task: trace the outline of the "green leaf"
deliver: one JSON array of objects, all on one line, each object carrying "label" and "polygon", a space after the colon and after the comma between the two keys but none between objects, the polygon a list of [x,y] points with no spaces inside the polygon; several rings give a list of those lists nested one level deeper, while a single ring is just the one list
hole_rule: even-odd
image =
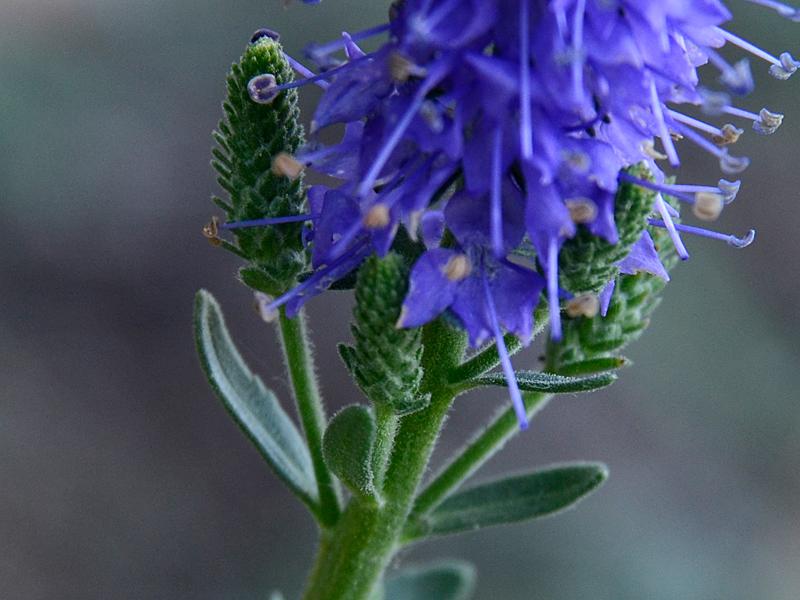
[{"label": "green leaf", "polygon": [[318,499],[312,464],[307,448],[296,427],[282,408],[273,392],[265,387],[260,378],[252,373],[231,340],[218,303],[208,291],[201,290],[196,294],[194,321],[196,342],[203,369],[216,394],[242,430],[250,439],[278,476],[310,507],[315,507]]},{"label": "green leaf", "polygon": [[407,528],[405,539],[415,539],[432,535],[440,535],[469,531],[488,526],[522,521],[549,515],[570,507],[604,482],[608,474],[605,465],[594,463],[581,463],[556,466],[529,474],[506,478],[471,488],[451,496],[429,514]]},{"label": "green leaf", "polygon": [[408,568],[388,579],[385,585],[385,600],[465,600],[471,596],[475,585],[475,571],[471,564],[459,561],[447,561],[439,564]]},{"label": "green leaf", "polygon": [[376,426],[372,412],[364,406],[352,405],[343,409],[333,417],[323,437],[323,456],[330,470],[340,478],[350,490],[357,494],[370,495],[374,493],[374,475],[372,465],[372,455],[376,432]]},{"label": "green leaf", "polygon": [[[587,376],[571,377],[542,372],[524,371],[516,371],[516,377],[519,388],[523,391],[531,391],[547,393],[569,393],[593,391],[610,385],[617,379],[617,375],[613,373],[603,373]],[[464,384],[469,388],[481,386],[507,386],[507,381],[504,373],[488,373],[475,378]]]},{"label": "green leaf", "polygon": [[624,367],[630,366],[631,361],[624,357],[618,356],[603,357],[565,364],[559,367],[559,374],[567,376],[573,376],[594,374],[606,371],[615,370]]}]

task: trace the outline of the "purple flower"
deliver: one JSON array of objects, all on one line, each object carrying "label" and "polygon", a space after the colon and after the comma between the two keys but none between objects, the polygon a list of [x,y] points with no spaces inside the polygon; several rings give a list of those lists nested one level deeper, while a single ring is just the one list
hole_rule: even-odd
[{"label": "purple flower", "polygon": [[[743,130],[731,124],[711,122],[722,116],[749,122],[758,134],[774,133],[784,116],[764,109],[756,113],[734,106],[731,95],[749,92],[754,84],[747,59],[731,64],[717,50],[728,43],[767,63],[772,76],[787,80],[800,65],[789,53],[770,54],[720,27],[732,16],[722,1],[646,0],[406,0],[394,5],[390,22],[310,48],[307,55],[321,67],[317,75],[290,58],[303,80],[269,88],[269,94],[312,82],[325,89],[312,123],[312,141],[295,157],[305,165],[339,179],[339,188],[312,191],[313,263],[318,272],[273,305],[289,302],[296,307],[372,252],[387,253],[401,225],[414,240],[437,241],[445,228],[453,234],[455,246],[429,248],[415,264],[400,325],[419,326],[447,310],[463,324],[474,346],[492,338],[502,341],[502,329],[528,340],[533,310],[545,288],[553,338],[560,337],[560,299],[571,291],[559,289],[559,252],[564,242],[582,228],[614,245],[619,238],[614,218],[616,189],[621,180],[656,191],[650,226],[667,228],[681,258],[689,258],[680,234],[698,234],[742,246],[752,241],[752,233],[740,238],[674,222],[675,212],[661,197],[666,194],[686,203],[700,220],[714,220],[739,191],[739,181],[697,185],[668,183],[661,166],[680,167],[678,142],[697,145],[715,158],[724,174],[737,174],[750,162],[729,152]],[[666,277],[647,233],[618,266],[623,273],[642,270]],[[316,133],[332,125],[345,125],[340,143],[325,147]],[[798,10],[776,1],[750,0],[797,22]],[[643,162],[650,170],[652,181],[633,179],[624,169]],[[359,40],[386,35],[377,51],[365,54],[358,46]],[[702,120],[681,112],[682,105],[698,105],[710,120]],[[716,92],[700,84],[699,66],[710,85],[718,81],[726,90]]]}]

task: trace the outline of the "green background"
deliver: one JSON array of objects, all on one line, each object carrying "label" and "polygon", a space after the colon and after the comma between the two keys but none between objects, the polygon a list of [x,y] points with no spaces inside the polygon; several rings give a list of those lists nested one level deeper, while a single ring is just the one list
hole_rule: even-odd
[{"label": "green background", "polygon": [[[2,0],[0,4],[0,597],[5,599],[264,598],[274,586],[296,597],[314,548],[315,528],[212,397],[194,355],[190,315],[194,290],[207,286],[222,302],[234,333],[253,367],[286,399],[287,391],[272,331],[257,320],[248,291],[233,278],[238,261],[204,242],[199,229],[215,211],[208,198],[216,189],[209,162],[210,132],[219,117],[225,71],[258,26],[280,30],[287,49],[298,56],[304,44],[383,21],[387,2],[327,0],[318,8],[269,0],[232,1]],[[757,111],[763,104],[787,114],[787,124],[771,139],[748,133],[735,150],[754,158],[738,201],[725,212],[718,227],[738,233],[757,227],[760,238],[743,252],[704,240],[687,240],[694,260],[678,267],[649,333],[627,353],[636,363],[614,387],[601,393],[557,399],[480,477],[571,459],[603,459],[611,468],[611,479],[601,491],[566,516],[431,542],[401,556],[401,564],[441,555],[473,560],[480,568],[477,599],[710,600],[796,600],[800,595],[800,410],[794,379],[800,378],[798,228],[800,213],[800,80],[778,83],[754,60],[758,91],[741,104]],[[332,407],[359,400],[335,354],[334,341],[347,338],[350,296],[332,293],[310,305],[325,389]],[[773,51],[800,50],[800,27],[745,2],[729,2],[738,16],[731,28]],[[496,391],[459,400],[435,456],[454,448],[507,397]],[[719,176],[716,162],[683,143],[681,181],[714,182]],[[534,348],[515,361],[522,368],[537,364]],[[306,89],[303,94],[306,120],[318,92]]]}]

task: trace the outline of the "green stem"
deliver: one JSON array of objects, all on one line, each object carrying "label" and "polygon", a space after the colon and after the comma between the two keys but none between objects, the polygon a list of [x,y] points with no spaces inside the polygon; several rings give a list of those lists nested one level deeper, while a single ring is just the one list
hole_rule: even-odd
[{"label": "green stem", "polygon": [[285,362],[290,376],[297,409],[306,438],[314,469],[319,495],[319,515],[322,526],[329,527],[335,524],[340,514],[339,490],[323,459],[322,448],[322,436],[327,422],[319,391],[304,314],[302,310],[294,319],[287,318],[283,306],[279,314],[279,328]]},{"label": "green stem", "polygon": [[438,321],[425,327],[423,334],[424,351],[423,362],[425,373],[420,392],[431,392],[431,401],[429,407],[401,418],[386,472],[382,503],[367,497],[354,498],[335,527],[322,542],[303,600],[371,600],[376,592],[384,571],[400,546],[399,540],[412,505],[415,494],[427,465],[446,414],[454,398],[454,394],[446,380],[446,374],[460,359],[463,349],[463,336],[456,336],[448,326]]},{"label": "green stem", "polygon": [[390,460],[396,434],[399,425],[400,419],[394,410],[392,406],[385,404],[375,404],[376,426],[376,436],[373,454],[373,469],[375,481],[375,486],[379,493],[382,491],[384,478]]},{"label": "green stem", "polygon": [[[455,458],[441,470],[417,497],[409,520],[420,518],[435,508],[504,446],[508,440],[519,432],[519,424],[512,406],[504,409],[483,429],[478,433],[459,451],[454,454]],[[535,392],[531,392],[523,395],[527,415],[529,420],[546,405],[552,395]]]}]

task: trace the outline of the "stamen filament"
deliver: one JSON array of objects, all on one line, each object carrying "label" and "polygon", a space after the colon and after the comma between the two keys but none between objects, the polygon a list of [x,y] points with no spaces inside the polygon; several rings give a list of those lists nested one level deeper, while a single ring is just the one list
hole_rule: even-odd
[{"label": "stamen filament", "polygon": [[501,171],[502,167],[502,147],[503,131],[501,126],[497,126],[494,132],[492,143],[491,202],[491,236],[493,249],[496,256],[501,258],[505,253],[503,238],[502,207],[502,175]]},{"label": "stamen filament", "polygon": [[668,232],[678,255],[683,260],[689,259],[689,254],[684,245],[677,230],[677,227],[666,207],[667,205],[660,194],[656,194],[655,206],[662,218],[664,225]]},{"label": "stamen filament", "polygon": [[680,161],[676,150],[666,124],[660,98],[659,97],[655,81],[651,76],[650,83],[651,107],[659,129],[659,135],[670,163],[674,167],[680,167]]},{"label": "stamen filament", "polygon": [[548,298],[551,326],[551,338],[555,341],[561,340],[562,336],[562,330],[560,312],[558,273],[558,245],[557,238],[554,237],[550,239],[548,246],[547,267],[547,284]]},{"label": "stamen filament", "polygon": [[[319,59],[339,50],[343,48],[347,41],[344,37],[322,44],[308,46],[305,50],[306,56],[318,63]],[[391,24],[385,23],[350,34],[350,40],[357,42],[378,35],[389,30]]]},{"label": "stamen filament", "polygon": [[[744,237],[740,237],[730,234],[726,234],[694,226],[679,224],[672,224],[676,229],[683,232],[699,236],[726,242],[726,243],[737,248],[744,248],[750,245],[755,239],[755,230],[751,229]],[[654,219],[648,219],[650,225],[663,228],[669,228],[665,222]]]},{"label": "stamen filament", "polygon": [[256,227],[292,223],[309,221],[315,218],[309,214],[302,214],[300,215],[294,215],[278,217],[270,217],[261,219],[227,222],[219,225],[220,228],[230,230],[244,228]]},{"label": "stamen filament", "polygon": [[520,0],[520,7],[520,122],[520,141],[522,157],[526,160],[531,160],[533,156],[531,96],[530,65],[529,13],[529,0]]}]

